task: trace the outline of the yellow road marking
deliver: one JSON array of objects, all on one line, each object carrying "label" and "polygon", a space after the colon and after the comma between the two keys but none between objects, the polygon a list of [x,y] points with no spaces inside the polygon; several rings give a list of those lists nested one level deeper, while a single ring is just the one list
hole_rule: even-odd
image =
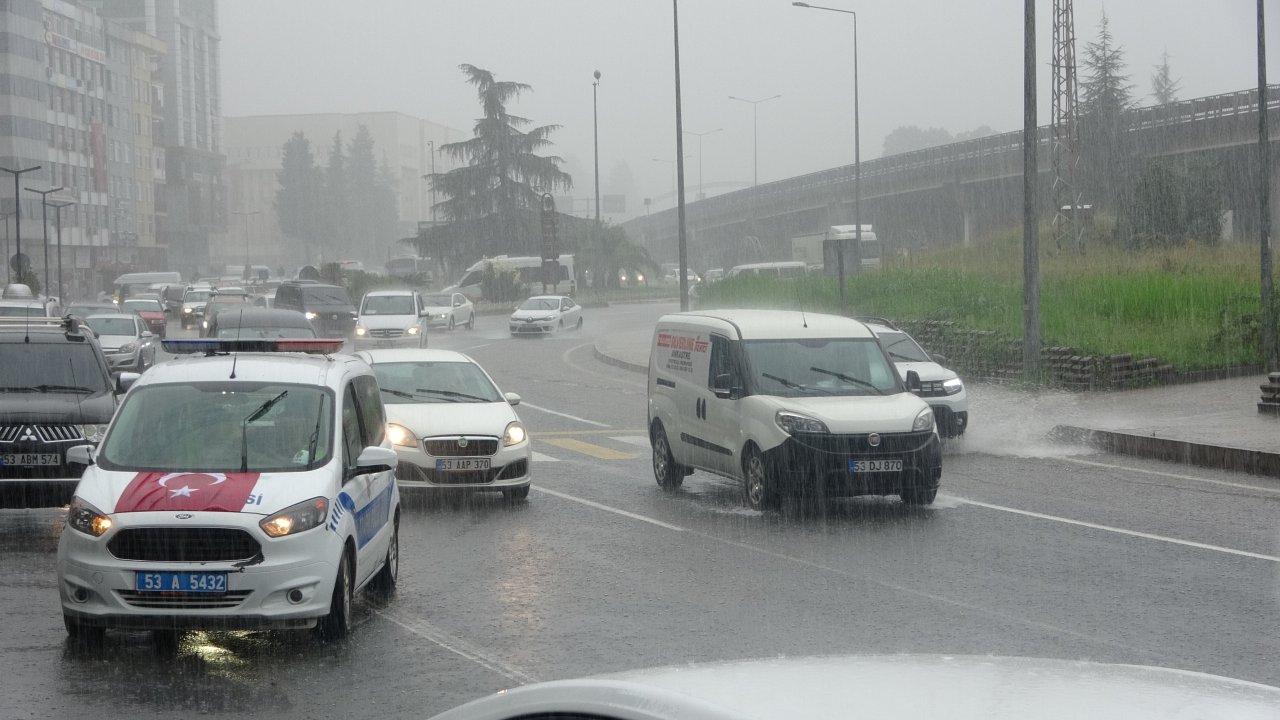
[{"label": "yellow road marking", "polygon": [[635,459],[638,454],[622,452],[606,447],[571,438],[545,438],[540,441],[554,446],[584,454],[602,460],[626,460]]},{"label": "yellow road marking", "polygon": [[606,436],[616,434],[632,434],[643,435],[646,431],[642,429],[623,430],[613,429],[600,429],[596,430],[556,431],[529,431],[530,438],[539,439],[557,437],[598,436]]}]

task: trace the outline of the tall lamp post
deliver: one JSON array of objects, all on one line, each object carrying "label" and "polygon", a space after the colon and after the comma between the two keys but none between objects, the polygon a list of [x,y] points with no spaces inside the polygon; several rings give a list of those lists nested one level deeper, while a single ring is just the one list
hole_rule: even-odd
[{"label": "tall lamp post", "polygon": [[753,122],[753,187],[758,185],[758,105],[767,102],[780,98],[782,94],[776,94],[769,97],[753,100],[730,95],[729,99],[750,104],[752,106]]},{"label": "tall lamp post", "polygon": [[[803,2],[792,2],[793,6],[810,9],[827,11],[850,15],[853,19],[853,72],[855,173],[854,191],[855,195],[854,219],[855,225],[855,272],[859,271],[861,264],[861,177],[860,154],[860,118],[858,76],[858,54],[857,13],[850,10],[813,5]],[[846,299],[845,276],[846,278],[844,242],[842,239],[837,252],[838,276],[841,306],[844,307]]]},{"label": "tall lamp post", "polygon": [[601,229],[599,175],[598,113],[598,90],[601,74],[598,69],[593,72],[593,144],[594,166],[594,223],[593,230],[600,248],[600,259],[598,265],[599,274],[596,286],[601,289],[607,288],[608,260],[606,256],[605,241]]},{"label": "tall lamp post", "polygon": [[430,183],[431,203],[430,213],[433,224],[436,220],[436,186],[434,178],[436,171],[435,159],[436,149],[434,140],[428,140],[427,143],[430,147],[430,166],[431,170],[429,175],[422,175],[423,179],[427,179]]},{"label": "tall lamp post", "polygon": [[42,215],[44,249],[44,280],[43,289],[45,297],[49,296],[50,281],[49,244],[49,232],[47,215],[48,203],[48,195],[63,190],[62,185],[48,190],[40,190],[29,187],[25,188],[29,191],[41,196]]},{"label": "tall lamp post", "polygon": [[[20,175],[27,173],[32,172],[41,168],[43,166],[38,165],[20,169],[11,169],[7,167],[0,167],[0,171],[13,175],[15,206],[14,214],[15,220],[15,229],[14,233],[15,241],[15,255],[21,255],[22,249],[20,199]],[[6,258],[6,266],[10,260]]]},{"label": "tall lamp post", "polygon": [[703,132],[683,131],[687,134],[698,138],[698,188],[697,199],[702,200],[704,195],[703,186],[702,139],[706,136],[723,131],[723,128],[718,128]]},{"label": "tall lamp post", "polygon": [[679,41],[678,0],[673,0],[674,89],[675,93],[675,137],[676,143],[678,242],[680,305],[682,311],[689,310],[688,283],[688,258],[684,193],[684,159],[682,113]]},{"label": "tall lamp post", "polygon": [[249,226],[249,216],[260,215],[262,211],[233,211],[229,214],[239,216],[244,218],[243,228],[245,244],[244,279],[250,279],[250,262],[249,251],[250,247]]},{"label": "tall lamp post", "polygon": [[65,297],[63,281],[63,274],[61,232],[61,210],[76,203],[72,201],[60,200],[48,201],[47,205],[52,206],[55,210],[56,243],[57,279],[58,299],[65,305]]},{"label": "tall lamp post", "polygon": [[9,230],[8,218],[14,213],[0,213],[0,219],[5,223],[5,248],[4,261],[6,272],[6,284],[11,283],[12,279],[11,268],[9,267],[10,247],[11,240]]}]

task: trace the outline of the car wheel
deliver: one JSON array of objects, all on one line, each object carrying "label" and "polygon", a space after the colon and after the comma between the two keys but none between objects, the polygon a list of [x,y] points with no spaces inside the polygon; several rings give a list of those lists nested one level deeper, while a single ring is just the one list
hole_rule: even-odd
[{"label": "car wheel", "polygon": [[153,647],[158,655],[162,657],[172,657],[177,655],[181,639],[181,632],[176,629],[157,629],[152,632],[152,641]]},{"label": "car wheel", "polygon": [[520,487],[505,489],[502,492],[504,500],[508,502],[522,502],[526,501],[529,494],[530,488],[529,484]]},{"label": "car wheel", "polygon": [[105,628],[83,624],[77,619],[64,613],[64,625],[69,638],[73,642],[82,646],[94,646],[101,645],[105,638]]},{"label": "car wheel", "polygon": [[452,332],[455,328],[455,322],[454,317],[451,313],[448,319],[447,329]]},{"label": "car wheel", "polygon": [[655,478],[660,487],[666,490],[676,490],[681,486],[685,474],[680,466],[674,460],[666,434],[661,422],[656,422],[651,436],[652,458],[652,464]]},{"label": "car wheel", "polygon": [[384,564],[371,582],[370,587],[377,598],[384,600],[391,598],[395,593],[398,580],[398,541],[399,515],[398,510],[393,522],[393,530]]},{"label": "car wheel", "polygon": [[936,497],[938,488],[915,488],[905,489],[900,495],[903,502],[908,505],[925,506],[932,504]]},{"label": "car wheel", "polygon": [[562,331],[564,330],[564,326],[563,319],[562,319],[558,321],[557,325],[557,329],[558,331]]},{"label": "car wheel", "polygon": [[342,639],[348,634],[351,624],[351,612],[354,588],[354,581],[350,553],[344,549],[336,576],[328,614],[320,618],[316,628],[317,635],[323,640],[330,641]]},{"label": "car wheel", "polygon": [[474,326],[475,316],[473,311],[467,323],[466,328],[468,330],[473,330]]},{"label": "car wheel", "polygon": [[583,318],[579,317],[577,320],[575,327],[576,330],[581,330],[583,326]]},{"label": "car wheel", "polygon": [[752,445],[748,447],[743,460],[743,493],[744,503],[752,510],[763,511],[776,509],[780,504],[779,494],[772,479],[765,459],[758,449]]}]

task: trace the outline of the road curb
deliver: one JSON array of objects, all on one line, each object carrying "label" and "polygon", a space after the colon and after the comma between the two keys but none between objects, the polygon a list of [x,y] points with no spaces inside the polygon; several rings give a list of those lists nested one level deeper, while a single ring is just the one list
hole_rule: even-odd
[{"label": "road curb", "polygon": [[641,365],[618,358],[612,356],[601,350],[598,344],[593,343],[592,347],[593,351],[593,356],[599,361],[628,371],[648,375],[648,368],[646,365]]},{"label": "road curb", "polygon": [[1068,425],[1057,425],[1050,433],[1057,441],[1089,445],[1109,452],[1189,464],[1209,468],[1244,472],[1257,475],[1280,477],[1280,453],[1200,443],[1107,430],[1098,430]]}]

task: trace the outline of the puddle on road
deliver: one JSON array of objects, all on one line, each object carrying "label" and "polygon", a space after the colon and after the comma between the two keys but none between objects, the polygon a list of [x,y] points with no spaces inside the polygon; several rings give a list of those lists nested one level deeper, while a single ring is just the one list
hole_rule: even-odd
[{"label": "puddle on road", "polygon": [[956,455],[974,453],[1018,457],[1057,457],[1097,453],[1095,449],[1083,445],[1060,443],[1050,436],[1055,425],[1076,424],[1079,413],[1077,407],[1078,398],[1072,393],[1055,390],[1031,392],[1003,385],[982,383],[970,385],[971,408],[969,426],[964,436],[944,442],[943,455]]}]

